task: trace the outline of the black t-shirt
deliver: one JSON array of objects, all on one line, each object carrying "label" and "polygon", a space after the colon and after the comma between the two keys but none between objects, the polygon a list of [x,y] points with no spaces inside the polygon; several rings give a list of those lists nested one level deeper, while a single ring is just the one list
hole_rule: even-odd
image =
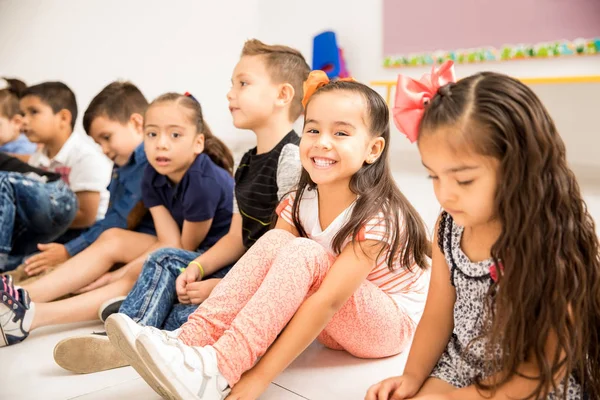
[{"label": "black t-shirt", "polygon": [[20,160],[5,153],[0,152],[0,171],[15,172],[24,174],[33,173],[41,177],[46,177],[47,182],[51,182],[59,180],[61,178],[60,174],[55,173],[46,171],[32,166]]},{"label": "black t-shirt", "polygon": [[242,158],[235,174],[235,196],[240,214],[242,218],[243,243],[246,248],[250,248],[262,235],[268,231],[275,215],[275,210],[279,202],[278,193],[278,184],[277,180],[280,156],[286,145],[292,145],[297,148],[301,138],[292,129],[269,153],[257,154],[257,148],[250,149]]}]

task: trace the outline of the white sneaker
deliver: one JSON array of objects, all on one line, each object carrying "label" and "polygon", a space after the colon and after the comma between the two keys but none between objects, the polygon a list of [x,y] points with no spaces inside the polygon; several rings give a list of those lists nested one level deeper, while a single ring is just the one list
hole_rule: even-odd
[{"label": "white sneaker", "polygon": [[127,315],[119,313],[109,315],[104,326],[111,343],[119,350],[129,363],[138,373],[156,392],[164,398],[173,398],[163,390],[156,390],[162,387],[157,384],[152,384],[156,379],[146,367],[136,349],[136,339],[141,332],[146,332],[150,335],[157,336],[169,340],[176,340],[177,335],[179,330],[174,332],[162,331],[153,327],[145,327],[135,322]]},{"label": "white sneaker", "polygon": [[175,342],[170,338],[148,332],[141,332],[136,341],[136,347],[139,355],[148,369],[157,380],[147,381],[151,386],[158,381],[162,386],[160,391],[168,391],[175,399],[222,400],[228,396],[230,389],[226,380],[218,369],[216,352],[212,346],[198,347],[187,346],[179,339]]}]

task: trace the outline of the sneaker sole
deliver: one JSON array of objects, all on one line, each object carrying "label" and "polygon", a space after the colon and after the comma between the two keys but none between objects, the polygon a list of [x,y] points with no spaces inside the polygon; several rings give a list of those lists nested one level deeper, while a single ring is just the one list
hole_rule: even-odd
[{"label": "sneaker sole", "polygon": [[54,361],[62,368],[75,373],[81,374],[85,374],[103,371],[128,366],[129,362],[105,336],[86,335],[84,336],[78,336],[62,340],[54,347]]},{"label": "sneaker sole", "polygon": [[117,319],[110,318],[106,321],[105,326],[106,331],[111,343],[118,349],[129,362],[129,365],[133,367],[144,380],[157,394],[166,399],[171,400],[178,399],[165,390],[164,387],[146,366],[138,354],[136,349],[130,345],[123,331],[128,330],[127,326],[123,324]]},{"label": "sneaker sole", "polygon": [[[156,359],[161,360],[160,355],[154,351],[154,347],[151,341],[143,335],[140,335],[136,341],[136,347],[141,359],[151,374],[157,378],[157,382],[160,382],[160,387],[170,392],[169,400],[173,399],[180,400],[200,399],[197,395],[189,391],[185,386],[181,384],[176,376],[171,369],[166,368],[166,371],[159,367],[155,361]],[[150,350],[146,349],[147,344]]]}]

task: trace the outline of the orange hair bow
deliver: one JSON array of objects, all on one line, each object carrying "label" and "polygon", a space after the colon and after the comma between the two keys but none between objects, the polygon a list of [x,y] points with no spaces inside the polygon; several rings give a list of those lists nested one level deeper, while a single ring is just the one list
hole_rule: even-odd
[{"label": "orange hair bow", "polygon": [[[324,71],[320,70],[314,70],[310,72],[307,80],[303,84],[303,88],[304,96],[302,102],[303,107],[305,108],[311,96],[321,87],[327,85],[330,81],[328,77]],[[343,78],[338,81],[356,81],[352,78]]]},{"label": "orange hair bow", "polygon": [[439,88],[449,83],[456,81],[453,62],[449,59],[438,68],[432,66],[432,72],[424,75],[419,81],[403,75],[399,75],[396,89],[395,102],[393,109],[393,116],[395,124],[400,131],[407,136],[411,143],[417,140],[419,125],[423,116],[426,106],[436,94]]}]

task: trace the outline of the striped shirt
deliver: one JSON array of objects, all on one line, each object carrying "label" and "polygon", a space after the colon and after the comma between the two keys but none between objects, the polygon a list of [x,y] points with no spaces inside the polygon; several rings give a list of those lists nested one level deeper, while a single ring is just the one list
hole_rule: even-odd
[{"label": "striped shirt", "polygon": [[256,154],[256,147],[245,153],[240,162],[235,174],[235,180],[233,212],[241,214],[242,222],[243,245],[247,248],[251,247],[270,227],[275,215],[275,210],[281,198],[292,191],[298,183],[301,170],[301,166],[298,146],[301,138],[292,130],[269,152],[261,154]]},{"label": "striped shirt", "polygon": [[[430,275],[414,263],[410,269],[400,263],[401,250],[395,260],[390,271],[388,262],[389,252],[384,251],[379,257],[367,279],[393,298],[399,306],[405,309],[414,321],[418,322],[422,313],[426,298]],[[337,234],[347,222],[351,216],[355,203],[351,205],[340,214],[334,220],[325,230],[321,229],[319,218],[318,193],[315,189],[311,191],[305,190],[299,209],[299,216],[300,222],[308,237],[321,245],[333,256],[337,256],[332,246],[333,240]],[[358,241],[373,240],[390,244],[386,234],[385,218],[382,212],[378,215],[369,220],[360,231],[356,239]],[[292,209],[296,194],[289,194],[277,208],[278,215],[285,221],[293,226]],[[350,241],[350,237],[343,243],[342,250]]]}]

